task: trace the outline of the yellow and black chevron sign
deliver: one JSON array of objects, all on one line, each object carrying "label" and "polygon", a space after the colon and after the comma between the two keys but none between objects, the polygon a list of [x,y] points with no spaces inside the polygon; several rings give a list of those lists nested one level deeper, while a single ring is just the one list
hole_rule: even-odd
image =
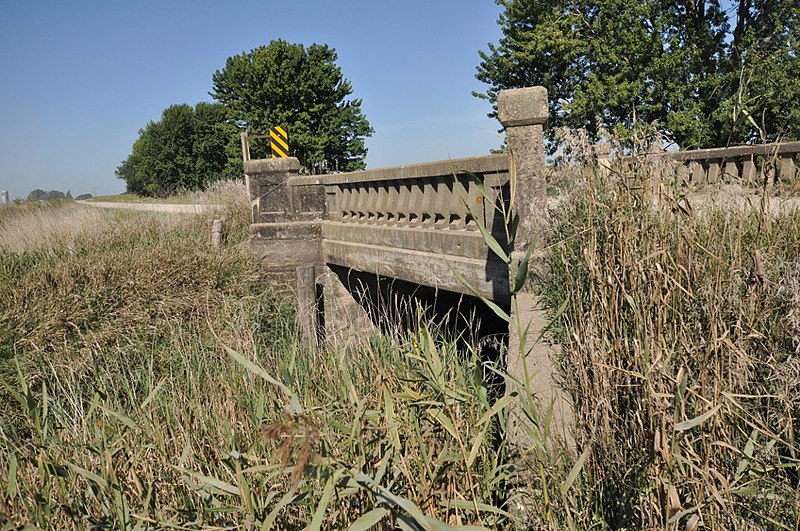
[{"label": "yellow and black chevron sign", "polygon": [[288,136],[286,130],[279,126],[277,126],[270,129],[269,133],[271,144],[272,158],[285,158],[289,156]]}]

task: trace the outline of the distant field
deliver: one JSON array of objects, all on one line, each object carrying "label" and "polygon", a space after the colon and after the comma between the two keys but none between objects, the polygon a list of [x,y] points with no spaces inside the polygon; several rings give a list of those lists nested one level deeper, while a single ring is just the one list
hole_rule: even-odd
[{"label": "distant field", "polygon": [[149,199],[135,194],[126,193],[122,194],[99,196],[95,196],[87,201],[117,202],[136,202],[143,201],[152,200],[152,198]]}]

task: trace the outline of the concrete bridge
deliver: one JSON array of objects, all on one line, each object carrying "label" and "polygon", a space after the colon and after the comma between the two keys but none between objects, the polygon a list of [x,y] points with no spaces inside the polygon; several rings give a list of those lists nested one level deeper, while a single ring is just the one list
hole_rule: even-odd
[{"label": "concrete bridge", "polygon": [[[262,259],[263,272],[277,288],[294,296],[306,342],[323,340],[339,344],[353,340],[387,319],[398,302],[414,312],[413,300],[421,300],[439,313],[456,309],[463,325],[480,336],[501,335],[505,344],[496,351],[509,353],[505,361],[508,372],[519,378],[525,377],[544,407],[553,402],[564,427],[570,423],[571,409],[554,384],[551,346],[536,341],[520,342],[521,330],[536,339],[546,323],[535,296],[530,276],[515,293],[512,306],[511,276],[530,245],[544,240],[546,197],[543,127],[547,119],[547,92],[542,86],[500,92],[498,99],[498,119],[506,130],[509,152],[504,154],[321,176],[300,176],[300,164],[295,158],[250,160],[247,138],[243,136],[244,167],[252,209],[251,241],[256,255]],[[700,184],[731,181],[747,182],[796,178],[800,142],[659,154],[677,161],[670,175],[653,175],[657,179]],[[630,164],[634,159],[624,157],[609,162],[600,148],[597,161],[601,169]],[[490,234],[508,260],[503,260],[491,249],[482,228]],[[510,316],[511,324],[495,316],[485,300]],[[507,212],[519,217],[515,230],[509,232]]]},{"label": "concrete bridge", "polygon": [[[496,317],[480,298],[490,301],[525,327],[532,322],[528,337],[536,337],[544,322],[528,281],[516,294],[517,303],[511,308],[510,270],[514,271],[531,243],[541,235],[546,204],[545,189],[543,130],[547,117],[547,92],[542,86],[501,92],[498,98],[499,121],[506,129],[509,153],[356,172],[316,176],[299,176],[300,164],[295,158],[249,160],[247,138],[243,136],[244,167],[253,213],[251,230],[253,249],[262,262],[263,272],[277,287],[294,295],[306,340],[312,342],[322,337],[336,343],[346,342],[376,323],[375,312],[393,311],[377,308],[382,297],[397,303],[398,292],[406,305],[410,298],[423,298],[427,304],[441,307],[460,306],[462,322],[481,321],[480,335],[499,334],[508,340],[509,369],[523,375],[520,363],[526,360],[544,399],[554,398],[549,350],[542,344],[519,348],[517,328]],[[488,245],[483,229],[492,236],[509,260],[502,260]],[[510,239],[507,212],[514,212],[519,221]]]},{"label": "concrete bridge", "polygon": [[[479,224],[495,238],[505,252],[518,257],[536,235],[537,225],[545,206],[544,161],[542,131],[547,115],[547,93],[542,87],[505,91],[498,100],[500,120],[507,130],[510,154],[505,154],[319,176],[301,176],[296,158],[249,160],[243,161],[253,211],[252,241],[255,254],[263,260],[264,273],[287,291],[293,291],[302,305],[304,292],[312,293],[304,282],[311,279],[322,288],[322,295],[329,298],[324,281],[330,267],[344,268],[456,293],[480,295],[507,309],[510,301],[509,266],[489,249]],[[516,241],[510,242],[503,213],[513,209],[522,221],[516,231]],[[325,315],[328,326],[337,320],[338,315]],[[453,270],[459,271],[470,287],[455,277]]]}]

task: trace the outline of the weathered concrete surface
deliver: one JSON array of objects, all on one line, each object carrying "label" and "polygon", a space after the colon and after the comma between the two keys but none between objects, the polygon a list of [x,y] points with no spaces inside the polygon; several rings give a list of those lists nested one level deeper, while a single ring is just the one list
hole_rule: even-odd
[{"label": "weathered concrete surface", "polygon": [[[343,279],[328,266],[318,267],[316,282],[321,288],[324,297],[322,301],[323,311],[325,341],[331,346],[339,348],[349,348],[368,344],[369,338],[378,331],[367,310],[356,299],[359,295],[358,290],[346,285],[348,278]],[[347,275],[350,269],[343,273]]]},{"label": "weathered concrete surface", "polygon": [[[543,127],[547,119],[548,100],[546,89],[539,87],[501,91],[498,96],[498,116],[507,133],[507,142],[513,159],[512,180],[513,208],[520,219],[511,257],[512,262],[511,275],[517,271],[530,245],[534,246],[532,261],[536,260],[536,248],[546,240],[546,190],[544,158]],[[542,417],[552,405],[555,413],[553,427],[568,440],[573,418],[572,409],[566,396],[559,388],[554,377],[556,349],[541,338],[548,321],[536,295],[529,276],[521,290],[515,294],[512,302],[507,364],[508,374],[523,383],[522,389],[511,387],[506,392],[517,391],[524,395],[532,392],[537,402],[537,408]],[[519,418],[523,417],[522,406],[519,401],[511,412],[507,435],[512,444],[529,446],[529,438],[520,428]]]},{"label": "weathered concrete surface", "polygon": [[[300,304],[306,304],[298,299],[297,278],[297,267],[323,266],[321,251],[322,227],[322,213],[318,211],[301,211],[303,202],[294,200],[296,192],[286,183],[300,168],[296,160],[278,159],[247,161],[244,168],[252,173],[247,175],[254,222],[251,226],[251,242],[255,256],[262,260],[262,275],[269,280],[278,291],[294,296],[298,302],[298,315],[305,311]],[[304,339],[310,343],[314,339],[310,336]],[[321,188],[317,188],[316,193],[321,194]]]},{"label": "weathered concrete surface", "polygon": [[[508,300],[508,280],[507,265],[491,256],[477,223],[485,226],[501,244],[505,245],[505,232],[492,203],[493,199],[504,200],[508,186],[509,159],[507,154],[454,160],[311,178],[292,178],[291,183],[309,185],[324,184],[326,213],[323,228],[323,261],[383,276],[462,293],[472,293],[452,272],[451,267],[461,273],[478,293],[493,300]],[[489,197],[468,177],[468,173],[482,181]]]},{"label": "weathered concrete surface", "polygon": [[508,271],[504,264],[497,262],[488,264],[486,258],[470,258],[404,249],[395,249],[380,245],[353,244],[340,241],[330,241],[326,239],[322,241],[325,262],[352,268],[385,277],[390,277],[460,293],[470,294],[472,292],[456,278],[452,270],[458,271],[478,293],[490,299],[508,299]]}]

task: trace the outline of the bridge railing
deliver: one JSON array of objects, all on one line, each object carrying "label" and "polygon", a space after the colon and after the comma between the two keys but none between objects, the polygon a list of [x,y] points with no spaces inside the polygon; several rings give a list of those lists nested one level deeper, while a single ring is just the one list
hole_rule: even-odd
[{"label": "bridge railing", "polygon": [[456,280],[449,267],[455,268],[482,294],[491,299],[508,298],[508,268],[490,253],[478,228],[478,221],[505,247],[507,242],[501,211],[509,208],[509,156],[504,154],[321,176],[295,176],[286,181],[292,197],[304,197],[313,189],[324,194],[322,233],[322,262],[458,292],[468,292],[467,288]]},{"label": "bridge railing", "polygon": [[[768,144],[735,146],[731,147],[648,154],[632,157],[624,157],[619,160],[624,165],[629,165],[638,160],[644,159],[665,158],[678,164],[677,171],[670,175],[671,169],[667,169],[663,174],[653,176],[666,179],[675,178],[681,184],[690,183],[699,184],[734,183],[751,184],[757,182],[773,183],[790,181],[796,178],[800,161],[800,141]],[[599,164],[609,166],[600,156]]]}]

